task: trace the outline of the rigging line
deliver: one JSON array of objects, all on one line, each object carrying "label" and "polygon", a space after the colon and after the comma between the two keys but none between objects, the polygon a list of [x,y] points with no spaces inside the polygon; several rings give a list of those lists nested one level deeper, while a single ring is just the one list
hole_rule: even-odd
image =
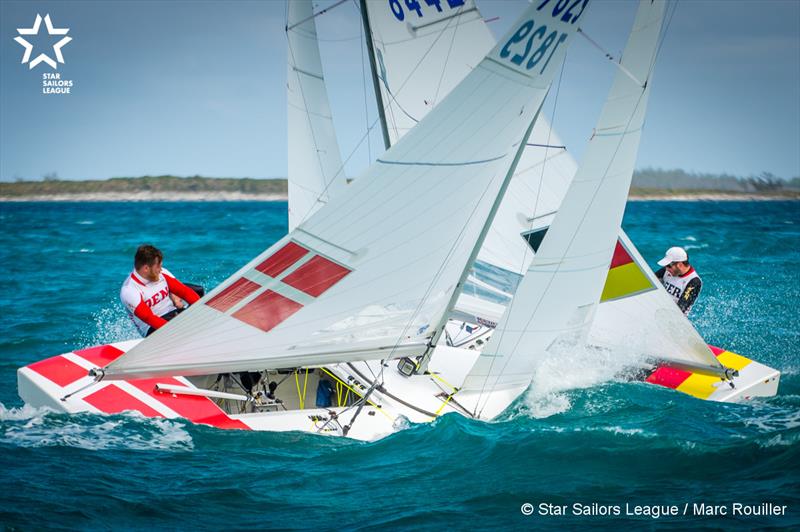
[{"label": "rigging line", "polygon": [[[422,55],[398,88],[397,93],[399,94],[410,80],[417,70],[423,63],[427,57],[436,46],[444,34],[450,27],[453,20],[457,20],[459,17],[455,17],[447,20],[445,27],[438,33],[433,41],[428,48]],[[410,115],[398,104],[403,113],[413,120],[416,120]],[[392,117],[394,122],[393,126],[397,136],[397,123],[393,115]],[[394,101],[397,102],[396,96],[390,93]],[[386,80],[384,80],[384,86],[387,85]]]},{"label": "rigging line", "polygon": [[286,25],[286,31],[292,30],[294,28],[304,23],[328,12],[349,0],[340,0],[327,8],[325,8],[316,13],[312,13],[312,15],[305,18],[295,23],[290,26]]},{"label": "rigging line", "polygon": [[[566,55],[568,49],[562,62],[553,105],[553,115],[548,132],[548,134],[540,177],[537,187],[536,198],[532,215],[529,219],[530,221],[529,230],[533,229],[533,222],[537,217],[538,206],[541,195],[545,172],[546,165],[551,136],[556,115],[557,104],[566,63]],[[480,393],[476,402],[475,413],[479,417],[478,407],[483,396],[496,359],[496,357],[492,357],[489,369],[482,385]],[[520,264],[519,276],[524,276],[524,265],[531,247],[526,244],[524,250],[523,259]],[[512,297],[504,314],[509,316],[514,306],[515,298]],[[499,343],[503,335],[503,330],[500,330],[499,337],[495,342]],[[493,391],[497,381],[495,381],[491,391]],[[505,370],[505,365],[501,372]]]},{"label": "rigging line", "polygon": [[605,58],[609,60],[632,80],[641,87],[644,85],[642,81],[638,80],[630,71],[621,64],[621,59],[617,60],[600,45],[590,37],[580,28],[580,27],[576,30],[580,34],[589,42],[604,54]]},{"label": "rigging line", "polygon": [[654,64],[660,53],[662,47],[666,39],[667,34],[673,18],[678,6],[678,0],[674,0],[672,4],[672,10],[667,20],[667,22],[661,35],[661,39],[657,47],[656,52],[653,59]]},{"label": "rigging line", "polygon": [[[443,80],[446,70],[446,66],[448,63],[453,47],[456,35],[459,29],[461,17],[459,15],[466,12],[450,15],[455,17],[456,21],[455,27],[453,30],[450,44],[445,58],[444,65],[442,69],[436,89],[434,97],[431,103],[432,107],[436,105]],[[477,11],[476,6],[473,10]]]},{"label": "rigging line", "polygon": [[[367,87],[364,54],[364,47],[365,41],[363,24],[359,24],[360,34],[360,44],[361,54],[360,54],[362,74],[362,88],[364,100],[365,120],[366,131],[369,132],[368,100],[367,95]],[[368,158],[367,164],[368,166],[372,163],[371,148],[371,143],[369,137],[367,138]]]},{"label": "rigging line", "polygon": [[[331,180],[319,194],[316,201],[321,201],[321,198],[326,195],[327,191],[339,175],[343,173],[345,167],[361,146],[366,139],[368,139],[370,133],[375,127],[378,124],[379,118],[376,118],[369,127],[366,133],[361,138],[354,148],[351,151]],[[298,227],[308,219],[310,213],[306,213],[304,217],[297,225]]]},{"label": "rigging line", "polygon": [[[621,146],[625,140],[625,136],[621,136],[605,170],[594,191],[588,205],[581,218],[578,224],[578,230],[582,227],[588,213],[595,201],[602,185],[607,176],[609,171],[615,160]],[[629,127],[638,109],[647,90],[647,84],[644,84],[634,107],[626,124],[625,129]],[[517,340],[512,350],[501,371],[501,375],[513,357],[522,339],[521,335]],[[548,292],[553,281],[561,269],[561,263],[559,263],[547,283],[544,293]],[[524,329],[527,330],[534,316],[537,312],[543,298],[540,298],[530,315]],[[571,237],[566,247],[567,251],[570,249],[579,231],[575,231]],[[651,61],[646,78],[649,79],[652,73],[655,62]],[[488,402],[484,404],[484,409]]]}]

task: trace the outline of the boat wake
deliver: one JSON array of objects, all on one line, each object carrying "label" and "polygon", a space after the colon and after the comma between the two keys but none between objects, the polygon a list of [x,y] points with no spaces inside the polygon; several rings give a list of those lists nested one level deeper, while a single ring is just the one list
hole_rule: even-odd
[{"label": "boat wake", "polygon": [[627,375],[642,362],[639,354],[629,351],[587,346],[583,348],[574,348],[555,353],[542,361],[535,370],[531,385],[524,397],[523,413],[534,418],[544,418],[563,413],[569,410],[572,405],[568,392],[572,390],[590,388],[609,382],[628,381]]},{"label": "boat wake", "polygon": [[155,418],[145,418],[139,414],[131,413],[110,417],[91,414],[73,415],[58,414],[47,408],[36,408],[26,405],[19,408],[7,408],[0,402],[0,444],[6,444],[18,447],[74,447],[89,450],[120,450],[190,451],[194,449],[193,439],[181,422]]}]

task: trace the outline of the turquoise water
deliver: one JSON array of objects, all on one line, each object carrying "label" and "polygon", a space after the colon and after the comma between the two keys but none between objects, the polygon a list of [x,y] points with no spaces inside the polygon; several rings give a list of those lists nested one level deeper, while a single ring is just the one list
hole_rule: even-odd
[{"label": "turquoise water", "polygon": [[[84,346],[130,338],[136,335],[117,302],[119,285],[130,269],[134,247],[148,240],[165,250],[167,266],[183,280],[214,286],[286,232],[286,203],[43,204],[0,204],[1,315],[0,366],[0,523],[18,529],[61,528],[360,528],[382,526],[424,529],[454,526],[474,529],[593,526],[618,527],[620,518],[633,525],[682,528],[691,525],[735,527],[800,526],[800,312],[800,203],[641,202],[629,204],[624,225],[644,256],[654,263],[669,245],[685,245],[706,284],[691,317],[708,342],[748,355],[783,371],[780,396],[743,405],[710,404],[664,389],[573,370],[560,388],[533,390],[514,404],[497,423],[481,423],[450,414],[432,424],[414,426],[378,442],[366,443],[307,435],[222,431],[178,421],[146,420],[124,416],[61,415],[24,408],[16,393],[16,368],[42,358]],[[786,517],[669,517],[625,516],[625,505],[678,505],[704,503],[731,506],[735,502],[755,505],[767,502],[788,505]],[[622,517],[571,515],[573,503],[620,505]],[[524,503],[568,504],[567,516],[523,516],[519,508]]]}]

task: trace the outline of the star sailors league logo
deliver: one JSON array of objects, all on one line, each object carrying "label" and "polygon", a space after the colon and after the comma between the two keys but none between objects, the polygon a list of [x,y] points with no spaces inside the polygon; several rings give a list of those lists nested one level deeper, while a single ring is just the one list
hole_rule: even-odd
[{"label": "star sailors league logo", "polygon": [[[56,59],[59,63],[65,63],[61,49],[65,45],[71,41],[73,38],[65,35],[69,32],[69,28],[54,28],[51,21],[49,13],[42,19],[41,15],[37,14],[34,24],[31,28],[17,28],[19,35],[14,40],[25,48],[21,63],[23,64],[28,63],[31,70],[40,63],[44,62],[54,69],[57,69]],[[48,35],[63,35],[65,36],[53,45],[53,50],[56,60],[44,53],[40,53],[31,62],[30,58],[33,50],[33,45],[22,36],[34,35],[38,35],[42,20],[44,20]]]},{"label": "star sailors league logo", "polygon": [[[31,28],[16,28],[19,34],[14,40],[24,48],[21,64],[28,64],[29,71],[41,63],[45,63],[55,70],[58,68],[58,64],[64,64],[65,62],[61,48],[71,41],[73,37],[67,36],[70,28],[54,28],[49,13],[44,18],[38,13]],[[62,79],[59,72],[43,72],[42,77],[42,94],[70,94],[73,84],[72,80]],[[63,36],[52,47],[52,52],[47,48],[45,53],[38,49],[34,53],[34,45],[25,36],[38,36],[43,22],[44,21],[48,36]]]}]

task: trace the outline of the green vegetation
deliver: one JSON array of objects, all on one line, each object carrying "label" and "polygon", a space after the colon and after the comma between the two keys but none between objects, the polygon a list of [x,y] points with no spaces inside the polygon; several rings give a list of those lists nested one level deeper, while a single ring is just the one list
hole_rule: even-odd
[{"label": "green vegetation", "polygon": [[170,193],[207,193],[211,192],[238,193],[253,195],[287,195],[287,181],[283,179],[221,178],[161,176],[146,176],[137,178],[118,177],[105,180],[86,180],[82,181],[60,180],[51,178],[40,181],[0,182],[0,197],[44,196],[49,195],[123,193],[149,192]]},{"label": "green vegetation", "polygon": [[[225,194],[241,194],[247,196],[287,196],[287,179],[222,178],[161,176],[121,177],[104,180],[60,180],[54,172],[37,181],[0,182],[0,198],[12,199],[19,198],[74,195],[134,194],[145,192],[165,194],[173,193],[177,196],[205,195],[207,199],[215,193],[220,193],[223,200]],[[745,178],[728,175],[694,174],[679,170],[648,169],[635,172],[631,192],[631,196],[656,198],[674,196],[763,196],[792,199],[800,199],[800,177],[784,180],[766,172],[758,176]]]}]

